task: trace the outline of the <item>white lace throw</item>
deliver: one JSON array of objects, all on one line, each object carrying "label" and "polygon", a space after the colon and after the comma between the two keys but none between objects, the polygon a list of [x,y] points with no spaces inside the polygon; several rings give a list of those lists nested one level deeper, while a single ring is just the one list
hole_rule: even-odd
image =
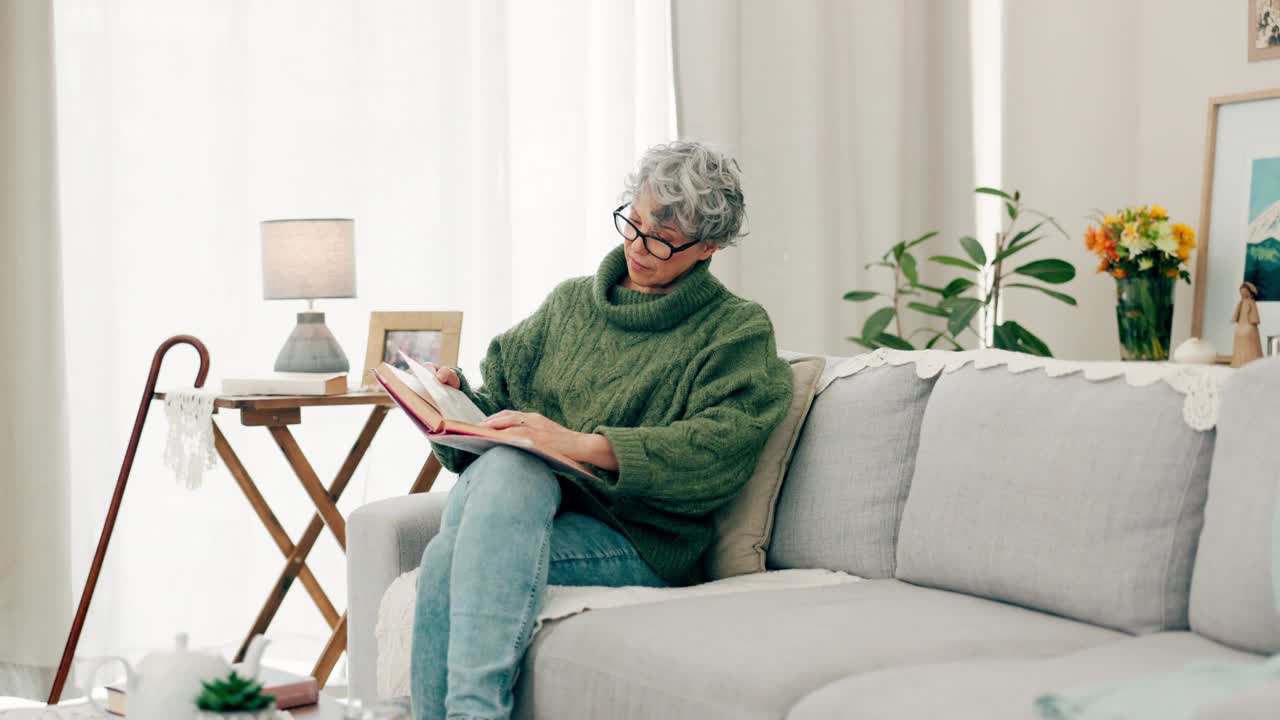
[{"label": "white lace throw", "polygon": [[166,390],[164,402],[168,431],[164,455],[165,465],[174,471],[178,484],[188,489],[200,488],[204,471],[213,467],[216,460],[213,436],[212,416],[215,394],[209,391],[196,389]]},{"label": "white lace throw", "polygon": [[[545,622],[564,618],[592,609],[602,609],[669,601],[702,596],[835,585],[858,581],[858,577],[843,572],[821,569],[792,569],[749,574],[686,587],[642,587],[564,586],[548,585],[544,592],[542,606],[534,626],[535,635]],[[384,699],[409,695],[410,653],[419,569],[401,575],[392,582],[381,598],[375,632],[378,650],[377,671],[379,696]]]},{"label": "white lace throw", "polygon": [[1002,366],[1013,374],[1042,369],[1049,378],[1057,378],[1079,373],[1088,381],[1102,381],[1120,377],[1131,386],[1142,387],[1161,382],[1184,396],[1183,417],[1188,426],[1199,431],[1211,430],[1216,425],[1220,388],[1234,371],[1227,366],[1193,365],[1157,362],[1090,362],[1061,360],[995,349],[954,352],[938,350],[904,351],[882,348],[850,358],[829,358],[816,392],[821,392],[837,379],[853,375],[869,368],[914,364],[918,377],[929,378],[944,372],[953,372],[969,364],[979,370]]}]

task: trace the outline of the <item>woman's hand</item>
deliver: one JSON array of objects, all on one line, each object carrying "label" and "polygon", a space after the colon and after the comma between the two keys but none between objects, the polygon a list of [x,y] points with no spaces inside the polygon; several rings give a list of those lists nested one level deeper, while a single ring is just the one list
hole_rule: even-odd
[{"label": "woman's hand", "polygon": [[607,439],[601,435],[575,432],[537,413],[504,410],[487,417],[483,425],[490,428],[504,430],[516,436],[528,439],[543,449],[554,450],[578,462],[586,462],[605,469],[616,470],[617,464]]},{"label": "woman's hand", "polygon": [[423,362],[422,365],[428,369],[433,371],[437,379],[444,384],[456,389],[460,389],[460,381],[458,375],[452,368],[441,366],[431,362]]}]

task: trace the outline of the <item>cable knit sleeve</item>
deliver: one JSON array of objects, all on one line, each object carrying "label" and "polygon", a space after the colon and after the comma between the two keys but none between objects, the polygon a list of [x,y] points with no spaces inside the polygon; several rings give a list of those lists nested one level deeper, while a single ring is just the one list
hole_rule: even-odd
[{"label": "cable knit sleeve", "polygon": [[665,512],[691,516],[706,515],[732,499],[747,482],[771,432],[785,415],[791,399],[792,377],[786,362],[778,358],[772,329],[761,313],[762,321],[742,326],[729,337],[713,344],[700,355],[686,407],[680,418],[663,426],[617,427],[600,426],[594,430],[609,439],[620,468],[601,481],[606,492],[616,497],[633,497]]}]

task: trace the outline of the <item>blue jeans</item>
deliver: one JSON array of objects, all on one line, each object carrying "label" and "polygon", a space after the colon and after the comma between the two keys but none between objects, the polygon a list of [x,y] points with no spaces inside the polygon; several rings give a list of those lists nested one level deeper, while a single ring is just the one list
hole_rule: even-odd
[{"label": "blue jeans", "polygon": [[545,585],[663,586],[667,585],[638,554],[628,538],[599,520],[577,513],[557,514],[561,499],[560,483],[546,464],[533,455],[499,446],[484,453],[467,467],[451,492],[439,531],[424,550],[417,590],[411,657],[411,696],[415,720],[499,719],[511,717],[515,680],[531,635]]}]

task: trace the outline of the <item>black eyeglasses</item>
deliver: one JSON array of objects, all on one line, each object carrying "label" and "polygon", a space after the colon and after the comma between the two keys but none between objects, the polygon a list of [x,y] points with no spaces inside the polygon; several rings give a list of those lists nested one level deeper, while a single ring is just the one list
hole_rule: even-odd
[{"label": "black eyeglasses", "polygon": [[613,213],[615,226],[620,235],[628,242],[632,242],[638,237],[642,238],[646,250],[657,259],[662,260],[669,259],[675,254],[700,244],[696,240],[678,248],[660,237],[643,233],[625,216],[621,212],[630,203],[619,206]]}]

